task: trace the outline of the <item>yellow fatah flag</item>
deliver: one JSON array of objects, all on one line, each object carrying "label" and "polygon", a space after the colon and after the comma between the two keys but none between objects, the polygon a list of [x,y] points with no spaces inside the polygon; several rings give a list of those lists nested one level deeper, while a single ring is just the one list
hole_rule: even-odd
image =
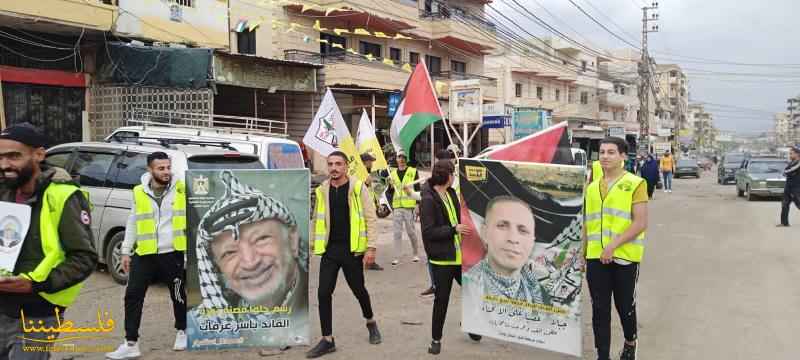
[{"label": "yellow fatah flag", "polygon": [[356,141],[357,147],[359,154],[363,154],[368,153],[376,159],[371,169],[372,171],[388,169],[388,165],[381,147],[378,140],[374,129],[366,111],[362,109],[362,114],[358,129]]},{"label": "yellow fatah flag", "polygon": [[388,58],[384,58],[383,61],[384,64],[388,65],[393,66],[395,65],[393,61],[392,60]]},{"label": "yellow fatah flag", "polygon": [[316,20],[313,26],[313,29],[319,31],[326,31],[329,29],[325,28],[322,28],[319,20]]},{"label": "yellow fatah flag", "polygon": [[368,31],[366,29],[360,28],[356,28],[353,33],[357,35],[372,36],[372,34]]},{"label": "yellow fatah flag", "polygon": [[410,73],[412,72],[412,68],[410,64],[406,63],[402,66],[402,70],[403,70]]},{"label": "yellow fatah flag", "polygon": [[377,32],[376,30],[373,35],[378,38],[390,38],[390,37],[386,35],[386,34],[382,32]]},{"label": "yellow fatah flag", "polygon": [[336,28],[333,30],[336,35],[341,35],[343,33],[349,33],[348,29]]}]

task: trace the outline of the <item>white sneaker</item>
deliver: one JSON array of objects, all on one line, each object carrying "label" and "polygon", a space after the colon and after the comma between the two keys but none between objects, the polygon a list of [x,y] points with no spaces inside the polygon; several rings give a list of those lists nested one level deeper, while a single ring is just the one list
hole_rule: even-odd
[{"label": "white sneaker", "polygon": [[114,352],[106,353],[105,356],[107,359],[118,360],[131,359],[140,357],[141,353],[137,342],[130,346],[126,340],[124,343],[117,348]]},{"label": "white sneaker", "polygon": [[390,263],[395,266],[399,264],[401,262],[397,259],[395,259]]},{"label": "white sneaker", "polygon": [[420,258],[418,256],[414,256],[412,259],[412,262],[416,263],[420,261]]},{"label": "white sneaker", "polygon": [[176,334],[175,342],[173,348],[174,351],[182,351],[186,349],[187,347],[187,336],[184,330],[178,330]]}]

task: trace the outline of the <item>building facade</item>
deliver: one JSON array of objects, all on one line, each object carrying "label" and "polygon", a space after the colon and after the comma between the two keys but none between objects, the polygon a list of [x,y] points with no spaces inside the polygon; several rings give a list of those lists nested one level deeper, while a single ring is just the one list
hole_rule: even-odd
[{"label": "building facade", "polygon": [[669,141],[677,144],[680,130],[685,128],[688,117],[689,90],[688,78],[679,65],[672,64],[656,65],[656,76],[659,89],[660,108],[661,112],[659,115],[658,135],[660,141]]}]

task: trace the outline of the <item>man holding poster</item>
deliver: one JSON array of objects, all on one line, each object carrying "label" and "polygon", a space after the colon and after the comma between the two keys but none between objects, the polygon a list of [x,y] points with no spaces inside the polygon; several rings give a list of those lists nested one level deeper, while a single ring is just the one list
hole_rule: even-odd
[{"label": "man holding poster", "polygon": [[[307,218],[303,210],[308,203],[308,192],[298,191],[308,184],[308,172],[304,170],[271,171],[267,170],[224,170],[218,171],[197,170],[186,173],[191,186],[189,190],[190,220],[197,242],[190,248],[189,285],[191,310],[188,317],[189,325],[187,329],[190,349],[215,349],[238,346],[268,346],[284,348],[293,345],[308,343],[308,273]],[[295,183],[296,189],[288,189],[286,193],[299,195],[281,195],[268,189]],[[200,301],[195,300],[199,291]]]}]

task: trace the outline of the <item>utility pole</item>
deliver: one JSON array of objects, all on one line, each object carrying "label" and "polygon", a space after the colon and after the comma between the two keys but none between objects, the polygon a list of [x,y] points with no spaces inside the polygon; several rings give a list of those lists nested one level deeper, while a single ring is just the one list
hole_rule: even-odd
[{"label": "utility pole", "polygon": [[640,105],[638,119],[640,127],[639,148],[646,149],[649,153],[649,137],[650,133],[649,124],[649,92],[652,87],[652,76],[650,62],[650,57],[648,51],[648,34],[659,31],[658,25],[650,25],[650,23],[658,20],[658,14],[653,14],[648,17],[648,11],[658,9],[658,2],[653,2],[651,6],[646,6],[642,8],[643,13],[642,24],[642,34],[641,57],[638,70],[640,79],[639,90],[639,99]]}]

